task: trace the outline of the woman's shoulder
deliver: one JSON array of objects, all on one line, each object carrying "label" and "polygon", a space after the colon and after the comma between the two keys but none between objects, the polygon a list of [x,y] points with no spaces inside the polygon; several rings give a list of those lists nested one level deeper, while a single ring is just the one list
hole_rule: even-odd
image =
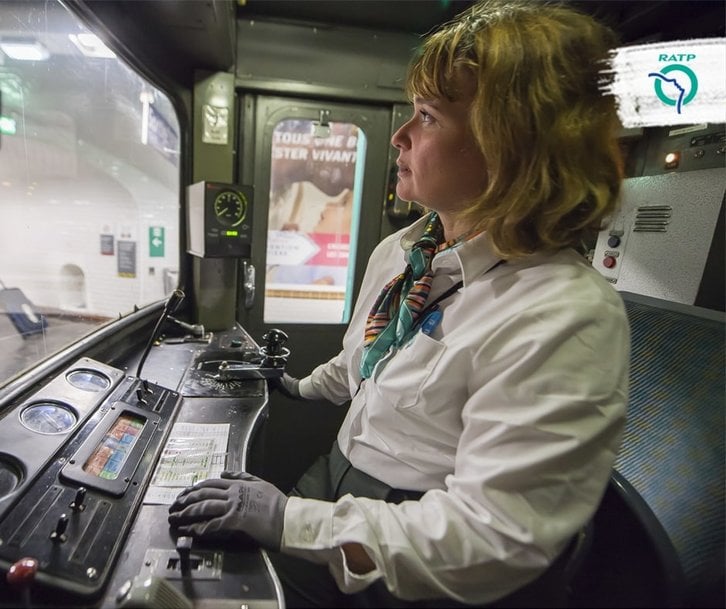
[{"label": "woman's shoulder", "polygon": [[624,311],[623,301],[614,286],[590,264],[588,260],[573,250],[568,249],[549,254],[537,254],[525,259],[511,261],[504,265],[503,272],[500,276],[500,287],[506,283],[511,295],[515,298],[520,295],[529,308],[538,304],[556,306],[567,304],[583,306],[587,308],[613,308]]}]

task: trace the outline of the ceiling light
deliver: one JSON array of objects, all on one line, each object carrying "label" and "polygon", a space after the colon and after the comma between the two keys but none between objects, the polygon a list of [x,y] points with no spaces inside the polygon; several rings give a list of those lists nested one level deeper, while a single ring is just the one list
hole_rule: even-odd
[{"label": "ceiling light", "polygon": [[9,57],[16,60],[37,61],[47,60],[50,54],[46,48],[38,41],[31,39],[3,39],[0,43],[0,49]]},{"label": "ceiling light", "polygon": [[75,34],[69,34],[69,38],[74,45],[80,50],[82,54],[88,57],[107,58],[116,58],[115,53],[108,48],[95,34],[86,32]]}]

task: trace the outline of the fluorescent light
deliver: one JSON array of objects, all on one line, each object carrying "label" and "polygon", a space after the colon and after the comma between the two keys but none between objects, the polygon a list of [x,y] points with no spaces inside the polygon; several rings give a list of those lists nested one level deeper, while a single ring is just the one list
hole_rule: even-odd
[{"label": "fluorescent light", "polygon": [[80,50],[82,54],[88,57],[107,58],[116,58],[115,53],[108,48],[95,34],[86,32],[75,34],[69,34],[69,38],[74,45]]},{"label": "fluorescent light", "polygon": [[13,118],[6,116],[0,115],[0,134],[8,135],[12,135],[16,134],[16,122]]},{"label": "fluorescent light", "polygon": [[48,51],[40,42],[30,39],[5,39],[0,42],[0,49],[9,57],[16,60],[35,61],[47,60],[50,55]]}]

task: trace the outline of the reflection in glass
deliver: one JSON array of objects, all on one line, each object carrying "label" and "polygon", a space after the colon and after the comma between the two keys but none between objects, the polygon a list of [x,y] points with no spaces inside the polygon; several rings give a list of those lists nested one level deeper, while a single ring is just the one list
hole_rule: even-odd
[{"label": "reflection in glass", "polygon": [[[0,359],[0,384],[109,321],[166,296],[175,286],[169,281],[178,271],[179,180],[179,124],[169,98],[118,58],[59,1],[29,0],[22,2],[0,2],[0,41],[22,40],[27,48],[0,50],[0,314],[0,349],[14,357]],[[43,319],[33,325],[22,320]]]},{"label": "reflection in glass", "polygon": [[280,122],[272,133],[270,205],[268,221],[267,267],[264,323],[293,321],[297,323],[347,323],[349,316],[354,253],[350,245],[355,244],[360,203],[360,186],[365,154],[365,135],[356,125],[348,123],[330,123],[324,137],[315,137],[320,131],[313,120],[288,119]]}]

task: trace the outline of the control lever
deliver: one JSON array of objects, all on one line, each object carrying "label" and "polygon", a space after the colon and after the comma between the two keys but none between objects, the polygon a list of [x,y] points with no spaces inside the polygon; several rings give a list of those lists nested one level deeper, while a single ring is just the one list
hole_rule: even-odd
[{"label": "control lever", "polygon": [[181,536],[177,538],[176,549],[179,555],[180,561],[180,570],[183,576],[188,576],[190,573],[190,558],[193,540],[193,538],[189,536]]},{"label": "control lever", "polygon": [[169,315],[167,319],[175,324],[187,333],[195,337],[204,337],[205,331],[204,325],[200,324],[190,324],[177,319],[173,316]]},{"label": "control lever", "polygon": [[201,361],[197,366],[200,371],[210,373],[212,377],[222,382],[228,382],[240,380],[261,379],[270,379],[282,377],[290,351],[285,345],[289,335],[278,329],[272,329],[263,335],[266,344],[253,352],[245,352],[242,359],[218,359]]},{"label": "control lever", "polygon": [[64,512],[59,518],[57,522],[56,526],[54,530],[50,535],[50,539],[56,542],[64,543],[67,539],[66,532],[68,526],[69,520],[68,516]]},{"label": "control lever", "polygon": [[73,501],[69,507],[75,511],[84,511],[86,507],[84,503],[87,493],[87,489],[84,487],[78,487],[77,491]]},{"label": "control lever", "polygon": [[[168,317],[174,312],[185,297],[185,293],[180,289],[175,289],[165,304],[164,309],[152,332],[148,342],[137,367],[136,377],[141,379],[141,371],[152,346],[154,340],[160,328]],[[148,386],[144,383],[144,389],[147,390]]]}]

